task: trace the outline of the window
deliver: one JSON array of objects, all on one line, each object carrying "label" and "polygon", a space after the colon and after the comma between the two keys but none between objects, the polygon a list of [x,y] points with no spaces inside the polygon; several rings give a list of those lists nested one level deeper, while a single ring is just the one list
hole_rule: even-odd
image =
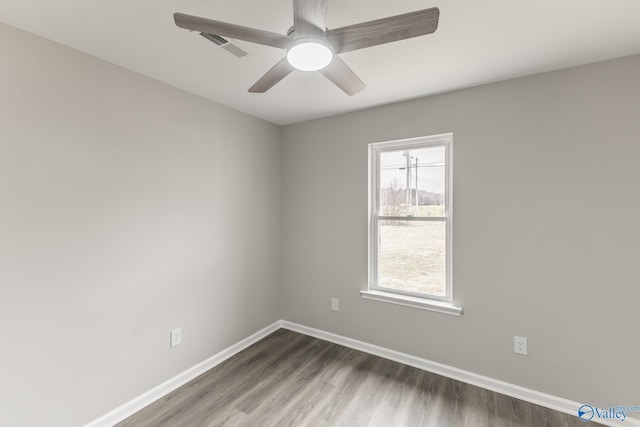
[{"label": "window", "polygon": [[363,297],[460,315],[462,309],[452,306],[452,259],[451,240],[452,228],[451,157],[452,133],[414,139],[376,143],[369,145],[370,171],[370,205],[369,234],[370,256],[369,289],[362,292]]}]

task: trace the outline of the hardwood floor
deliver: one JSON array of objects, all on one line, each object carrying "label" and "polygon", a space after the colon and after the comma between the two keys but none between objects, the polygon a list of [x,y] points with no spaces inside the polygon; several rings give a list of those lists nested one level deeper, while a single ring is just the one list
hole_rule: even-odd
[{"label": "hardwood floor", "polygon": [[575,416],[564,414],[375,356],[290,331],[281,329],[193,380],[120,423],[118,427],[161,426],[181,427],[212,426],[411,426],[530,427],[583,426],[582,422]]}]

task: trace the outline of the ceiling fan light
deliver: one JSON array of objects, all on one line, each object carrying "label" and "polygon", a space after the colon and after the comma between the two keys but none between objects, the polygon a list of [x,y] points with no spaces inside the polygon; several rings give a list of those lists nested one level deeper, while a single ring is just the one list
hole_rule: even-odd
[{"label": "ceiling fan light", "polygon": [[287,60],[295,69],[306,71],[312,71],[319,70],[327,66],[331,61],[333,57],[333,53],[328,45],[324,40],[316,38],[300,38],[287,50]]}]

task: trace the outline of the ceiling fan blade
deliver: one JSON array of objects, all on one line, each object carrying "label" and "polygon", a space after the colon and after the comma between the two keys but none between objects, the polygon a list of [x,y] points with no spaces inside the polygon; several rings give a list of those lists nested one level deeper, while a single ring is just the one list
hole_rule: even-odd
[{"label": "ceiling fan blade", "polygon": [[248,91],[252,93],[264,93],[291,73],[294,69],[294,67],[290,65],[286,57],[281,60],[253,85]]},{"label": "ceiling fan blade", "polygon": [[237,25],[180,13],[174,13],[175,24],[179,27],[191,30],[220,36],[224,36],[236,39],[279,48],[286,49],[291,41],[289,37],[284,35]]},{"label": "ceiling fan blade", "polygon": [[366,86],[346,64],[342,59],[334,55],[331,63],[319,72],[350,96],[352,96],[360,92],[366,88]]},{"label": "ceiling fan blade", "polygon": [[341,53],[378,45],[428,34],[433,33],[438,28],[439,8],[432,8],[366,22],[327,31],[327,36],[331,43],[335,53]]},{"label": "ceiling fan blade", "polygon": [[293,0],[294,14],[294,28],[298,35],[311,35],[324,36],[326,29],[326,21],[328,0]]}]

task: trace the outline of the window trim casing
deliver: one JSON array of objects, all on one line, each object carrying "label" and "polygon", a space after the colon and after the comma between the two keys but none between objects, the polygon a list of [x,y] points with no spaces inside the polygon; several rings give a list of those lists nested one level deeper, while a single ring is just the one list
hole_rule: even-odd
[{"label": "window trim casing", "polygon": [[[453,231],[452,226],[453,212],[452,157],[453,133],[445,133],[436,135],[372,143],[369,144],[369,171],[368,246],[368,290],[361,292],[363,297],[380,301],[390,302],[413,307],[445,312],[460,315],[461,309],[452,305],[453,297],[453,249],[452,242]],[[440,296],[382,287],[377,285],[378,273],[379,245],[379,221],[391,219],[426,222],[431,221],[445,222],[446,232],[446,266],[445,270],[446,278],[446,296]],[[445,150],[445,182],[444,217],[407,217],[379,216],[380,198],[379,184],[380,180],[379,155],[387,151],[395,151],[401,148],[430,147],[443,146]],[[439,310],[444,306],[449,307],[445,311]]]}]

